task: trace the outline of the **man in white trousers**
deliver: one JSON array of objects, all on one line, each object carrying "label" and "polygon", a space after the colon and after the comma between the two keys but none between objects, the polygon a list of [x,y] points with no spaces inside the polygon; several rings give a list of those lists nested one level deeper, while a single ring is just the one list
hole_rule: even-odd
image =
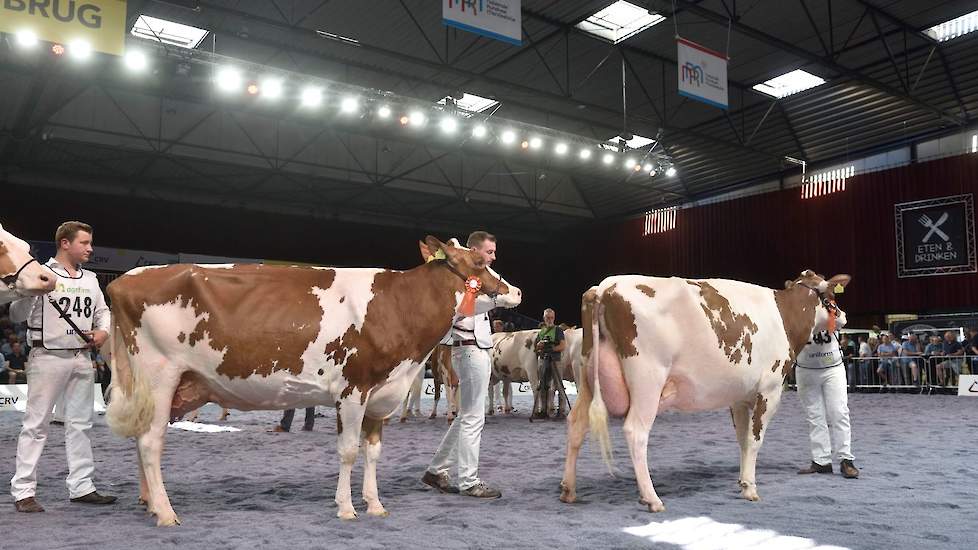
[{"label": "man in white trousers", "polygon": [[[839,342],[840,333],[824,331],[816,334],[796,357],[795,370],[798,391],[804,410],[809,429],[811,456],[811,464],[806,468],[799,470],[797,474],[833,474],[832,461],[833,455],[839,460],[841,473],[846,478],[857,478],[860,472],[853,464],[854,457],[851,451],[851,436],[849,410],[847,404],[847,385],[845,368]],[[839,330],[846,324],[845,313],[831,302],[825,302],[836,309],[836,325]]]},{"label": "man in white trousers", "polygon": [[[427,470],[422,478],[422,482],[445,493],[455,493],[478,498],[501,498],[501,492],[489,486],[479,478],[478,471],[481,436],[485,421],[485,405],[490,374],[490,353],[493,345],[488,312],[471,317],[456,316],[451,330],[442,343],[452,344],[452,366],[459,378],[459,413],[441,442]],[[496,238],[485,231],[476,231],[469,235],[466,246],[482,254],[488,268],[496,258]],[[452,485],[450,472],[457,471],[457,485]]]},{"label": "man in white trousers", "polygon": [[[66,450],[69,472],[66,481],[70,502],[90,504],[112,504],[117,497],[98,494],[93,481],[94,464],[88,432],[92,426],[94,409],[94,369],[89,349],[98,347],[106,340],[110,326],[110,313],[94,273],[82,269],[81,265],[88,261],[92,252],[92,227],[80,222],[66,222],[58,228],[55,238],[58,253],[45,264],[57,277],[55,290],[48,295],[20,300],[11,305],[11,318],[16,322],[27,321],[31,349],[27,366],[28,394],[26,410],[17,446],[16,471],[11,481],[11,492],[18,512],[43,512],[44,508],[35,499],[37,483],[37,466],[44,447],[53,406],[63,394]],[[59,315],[58,310],[67,315],[85,335],[88,341],[80,335]],[[48,301],[53,300],[57,308]]]}]

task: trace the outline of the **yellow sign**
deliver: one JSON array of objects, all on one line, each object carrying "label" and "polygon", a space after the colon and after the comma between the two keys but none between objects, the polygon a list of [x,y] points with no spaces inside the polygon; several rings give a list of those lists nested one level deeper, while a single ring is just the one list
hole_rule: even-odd
[{"label": "yellow sign", "polygon": [[0,0],[0,31],[15,33],[26,30],[34,33],[39,39],[64,44],[69,44],[74,41],[86,41],[93,50],[121,56],[124,52],[127,8],[125,0]]}]

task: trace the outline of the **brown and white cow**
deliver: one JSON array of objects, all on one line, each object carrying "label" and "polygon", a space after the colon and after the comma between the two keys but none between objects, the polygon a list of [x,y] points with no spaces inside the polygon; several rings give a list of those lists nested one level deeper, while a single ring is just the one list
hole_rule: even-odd
[{"label": "brown and white cow", "polygon": [[453,422],[458,413],[459,407],[459,380],[452,366],[451,353],[451,346],[439,344],[431,356],[431,368],[433,379],[433,408],[429,418],[433,419],[437,417],[437,411],[443,385],[447,403],[446,417],[449,423]]},{"label": "brown and white cow", "polygon": [[828,280],[807,270],[780,291],[725,279],[693,280],[630,275],[609,277],[585,293],[582,302],[582,320],[585,328],[582,346],[586,376],[580,376],[577,398],[568,421],[568,445],[560,500],[573,503],[576,498],[576,459],[589,425],[610,469],[610,442],[607,430],[607,414],[624,418],[624,429],[642,502],[653,512],[665,510],[652,485],[647,462],[647,445],[652,424],[659,411],[673,409],[688,412],[730,407],[741,452],[739,484],[744,498],[756,502],[755,463],[766,429],[780,402],[783,381],[797,354],[817,331],[826,330],[833,309],[838,312],[837,327],[845,324],[844,314],[833,305],[835,285],[846,285],[851,277],[840,274]]},{"label": "brown and white cow", "polygon": [[49,269],[37,262],[30,254],[29,244],[8,232],[0,224],[0,282],[0,305],[8,303],[21,298],[45,294],[54,290],[56,279]]},{"label": "brown and white cow", "polygon": [[351,499],[351,473],[362,439],[366,442],[363,493],[368,515],[387,516],[377,494],[376,469],[381,449],[382,421],[397,409],[419,369],[448,330],[462,302],[466,280],[476,277],[482,284],[474,308],[477,314],[496,307],[514,307],[521,302],[521,292],[487,267],[481,256],[453,240],[446,244],[430,236],[424,242],[433,250],[440,250],[446,257],[403,272],[379,269],[249,265],[177,265],[134,269],[109,285],[113,323],[113,391],[107,414],[108,423],[119,436],[136,436],[142,498],[161,526],[178,524],[162,481],[161,458],[167,421],[210,401],[237,410],[269,410],[328,405],[337,407],[338,452],[341,464],[335,498],[340,519],[357,518]]},{"label": "brown and white cow", "polygon": [[[511,386],[512,382],[528,382],[534,397],[535,404],[539,380],[538,361],[534,346],[539,329],[493,334],[492,367],[490,386],[503,382],[503,411],[508,414],[512,409],[512,397]],[[580,348],[583,329],[560,325],[560,329],[564,331],[566,346],[557,367],[564,381],[576,381],[576,368],[580,368]],[[493,407],[494,391],[490,389],[488,404]],[[560,402],[560,414],[567,414],[565,402]]]}]

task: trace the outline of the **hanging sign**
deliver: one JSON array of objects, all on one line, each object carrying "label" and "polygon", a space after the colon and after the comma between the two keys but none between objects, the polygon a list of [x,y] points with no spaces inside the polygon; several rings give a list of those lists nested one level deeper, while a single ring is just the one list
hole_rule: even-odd
[{"label": "hanging sign", "polygon": [[444,24],[477,34],[519,46],[522,45],[521,0],[442,0]]},{"label": "hanging sign", "polygon": [[677,38],[678,83],[678,94],[693,99],[724,109],[728,109],[728,89],[727,70],[728,58],[724,55],[682,38]]},{"label": "hanging sign", "polygon": [[123,55],[125,43],[127,4],[125,0],[0,0],[0,31],[11,33],[30,31],[39,39],[47,41],[68,44],[74,41],[87,41],[93,50],[116,55]]}]

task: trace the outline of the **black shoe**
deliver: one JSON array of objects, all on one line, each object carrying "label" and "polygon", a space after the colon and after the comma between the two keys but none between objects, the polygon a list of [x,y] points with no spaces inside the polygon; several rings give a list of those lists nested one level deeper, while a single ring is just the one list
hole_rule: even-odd
[{"label": "black shoe", "polygon": [[475,485],[465,490],[461,491],[461,495],[486,499],[495,499],[501,497],[501,492],[498,490],[489,486],[483,482],[480,482]]},{"label": "black shoe", "polygon": [[797,471],[798,474],[832,474],[833,472],[832,464],[830,463],[826,465],[820,465],[813,461],[812,461],[810,465],[806,468]]},{"label": "black shoe", "polygon": [[45,512],[44,508],[36,501],[35,497],[29,497],[22,499],[15,502],[15,507],[18,512],[30,513]]},{"label": "black shoe", "polygon": [[844,478],[853,479],[858,478],[859,472],[858,468],[856,468],[851,460],[846,459],[841,461],[840,466],[840,470]]},{"label": "black shoe", "polygon": [[436,474],[428,471],[427,470],[421,480],[422,482],[438,490],[443,493],[450,493],[455,494],[459,493],[459,488],[451,484],[449,476],[444,472]]},{"label": "black shoe", "polygon": [[105,495],[100,495],[96,490],[90,493],[81,497],[71,498],[70,501],[74,503],[81,503],[99,505],[105,505],[115,503],[118,497]]},{"label": "black shoe", "polygon": [[50,423],[52,425],[59,425],[63,426],[64,424],[64,422],[59,420],[51,420]]}]

